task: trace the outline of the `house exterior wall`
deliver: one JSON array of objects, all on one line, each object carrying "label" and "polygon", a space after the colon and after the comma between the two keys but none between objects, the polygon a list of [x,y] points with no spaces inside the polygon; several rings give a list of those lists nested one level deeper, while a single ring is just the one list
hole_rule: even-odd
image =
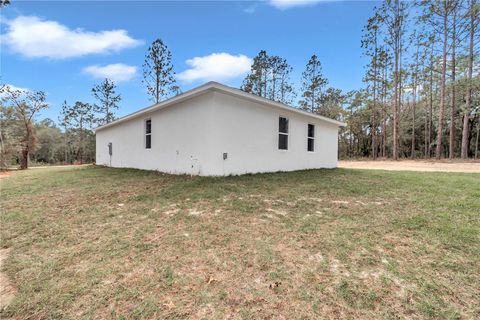
[{"label": "house exterior wall", "polygon": [[[338,126],[327,122],[290,111],[286,111],[264,104],[248,101],[220,92],[215,92],[214,99],[214,115],[212,153],[212,175],[223,175],[265,172],[288,171],[318,168],[333,168],[337,166],[338,139]],[[280,115],[289,119],[289,127],[288,150],[278,150],[278,124]],[[307,152],[307,136],[308,124],[315,124],[314,152]],[[227,153],[227,159],[223,160],[223,153]]]},{"label": "house exterior wall", "polygon": [[[213,170],[208,166],[211,162],[209,158],[212,139],[210,127],[213,109],[212,102],[213,92],[207,92],[200,96],[184,101],[167,108],[158,110],[146,115],[100,130],[96,131],[96,163],[102,165],[153,170],[175,174],[182,174],[206,175]],[[151,149],[145,149],[145,119],[151,119],[152,133]],[[113,150],[111,160],[109,154],[108,145],[111,141]]]},{"label": "house exterior wall", "polygon": [[[153,170],[175,174],[188,174],[210,176],[235,175],[249,173],[284,171],[319,168],[334,168],[337,164],[338,126],[294,111],[282,110],[271,105],[238,97],[216,90],[212,90],[195,97],[112,126],[96,131],[96,160],[97,164],[115,167],[123,167]],[[289,127],[288,150],[278,150],[278,122],[280,116],[289,118]],[[307,132],[308,124],[315,124],[315,152],[307,152]],[[145,149],[145,119],[152,119],[152,149]],[[111,160],[107,146],[111,141],[113,149]],[[227,159],[223,159],[223,153],[227,153]]]}]

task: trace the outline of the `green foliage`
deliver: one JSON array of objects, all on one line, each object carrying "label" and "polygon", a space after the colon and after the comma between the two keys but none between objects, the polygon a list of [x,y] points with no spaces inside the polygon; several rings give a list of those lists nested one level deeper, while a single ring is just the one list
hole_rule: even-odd
[{"label": "green foliage", "polygon": [[47,118],[41,121],[35,125],[35,132],[37,141],[36,146],[32,153],[32,160],[38,163],[58,163],[62,160],[63,154],[63,145],[58,141],[62,141],[62,134],[61,130],[57,127],[53,121]]},{"label": "green foliage", "polygon": [[74,105],[68,105],[65,101],[62,107],[61,115],[60,119],[64,127],[63,148],[64,146],[64,161],[75,161],[81,163],[94,161],[95,155],[95,136],[92,130],[95,120],[94,107],[90,104],[79,101],[76,101]]},{"label": "green foliage", "polygon": [[[2,108],[6,107],[5,112],[2,112],[2,117],[5,116],[7,120],[3,123],[8,126],[11,125],[15,127],[2,130],[6,132],[2,139],[2,143],[5,142],[6,150],[4,151],[2,146],[2,165],[6,165],[9,161],[3,157],[9,157],[13,155],[12,148],[7,147],[16,142],[20,151],[18,157],[20,160],[20,169],[27,169],[29,164],[30,156],[31,151],[35,148],[35,135],[33,131],[33,124],[38,113],[42,110],[48,108],[48,103],[46,103],[46,94],[42,91],[33,91],[13,88],[7,85],[0,86],[0,93],[2,96]],[[22,128],[21,133],[15,129],[20,122]],[[11,133],[17,132],[16,137]],[[11,141],[3,141],[9,138]],[[8,122],[8,119],[13,120]]]},{"label": "green foliage", "polygon": [[23,135],[23,128],[22,124],[18,119],[15,108],[2,105],[0,105],[0,169],[4,169],[16,164],[21,150],[21,138]]},{"label": "green foliage", "polygon": [[342,119],[345,112],[344,109],[344,104],[346,103],[347,97],[340,89],[329,87],[319,98],[319,105],[316,111],[317,114],[333,119],[339,120]]}]

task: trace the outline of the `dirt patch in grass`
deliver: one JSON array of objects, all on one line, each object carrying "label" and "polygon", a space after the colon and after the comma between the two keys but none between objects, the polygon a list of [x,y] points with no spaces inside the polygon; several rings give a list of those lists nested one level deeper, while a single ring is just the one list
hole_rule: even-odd
[{"label": "dirt patch in grass", "polygon": [[453,173],[420,173],[335,169],[217,178],[175,176],[137,170],[90,167],[75,168],[53,168],[20,172],[2,181],[1,246],[13,248],[3,270],[18,290],[15,298],[0,316],[19,318],[164,319],[315,319],[359,318],[363,319],[408,318],[478,318],[480,311],[477,301],[480,294],[480,252],[479,237],[480,175]]},{"label": "dirt patch in grass", "polygon": [[10,249],[0,249],[0,310],[2,310],[8,306],[14,298],[16,293],[16,289],[12,285],[7,275],[2,271],[3,269],[5,259],[9,256]]},{"label": "dirt patch in grass", "polygon": [[11,172],[10,171],[6,171],[0,170],[0,179],[7,177],[11,175]]},{"label": "dirt patch in grass", "polygon": [[387,170],[398,171],[410,171],[433,172],[453,172],[476,173],[480,173],[480,161],[467,161],[463,162],[459,161],[437,161],[415,160],[385,161],[381,160],[375,161],[370,161],[366,160],[362,161],[350,161],[339,161],[338,168],[361,169]]}]

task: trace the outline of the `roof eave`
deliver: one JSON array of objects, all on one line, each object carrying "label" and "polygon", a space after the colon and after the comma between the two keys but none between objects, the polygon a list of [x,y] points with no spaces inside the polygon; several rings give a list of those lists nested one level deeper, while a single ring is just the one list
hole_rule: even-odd
[{"label": "roof eave", "polygon": [[227,92],[232,94],[255,102],[268,104],[277,107],[281,108],[287,111],[290,111],[301,114],[305,116],[314,118],[342,127],[347,125],[340,121],[335,120],[330,118],[315,114],[302,110],[295,108],[285,104],[252,94],[242,91],[239,89],[233,88],[226,86],[213,82],[211,86],[221,92]]},{"label": "roof eave", "polygon": [[136,118],[142,115],[150,113],[191,98],[204,93],[210,90],[217,90],[220,92],[228,93],[252,101],[266,104],[277,107],[282,109],[300,114],[320,120],[340,127],[346,126],[345,123],[332,119],[301,110],[295,108],[279,102],[274,101],[242,91],[238,89],[226,86],[216,82],[208,82],[208,83],[193,89],[187,91],[170,99],[152,105],[120,118],[110,123],[98,127],[93,131],[96,132]]}]

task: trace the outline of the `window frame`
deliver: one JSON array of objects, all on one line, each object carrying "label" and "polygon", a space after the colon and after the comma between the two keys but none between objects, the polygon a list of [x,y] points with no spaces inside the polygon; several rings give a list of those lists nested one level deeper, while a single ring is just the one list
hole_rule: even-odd
[{"label": "window frame", "polygon": [[[277,118],[277,124],[278,128],[277,129],[277,150],[283,152],[288,152],[289,150],[289,141],[290,125],[290,121],[289,117],[279,114]],[[286,133],[284,132],[280,132],[280,119],[283,118],[287,120]],[[286,136],[286,149],[281,149],[280,146],[280,135]]]},{"label": "window frame", "polygon": [[[147,150],[151,150],[152,148],[152,122],[151,118],[148,118],[144,119],[144,149]],[[150,121],[150,131],[151,132],[147,133],[147,122]],[[150,145],[148,148],[147,145],[147,136],[150,136]]]},{"label": "window frame", "polygon": [[[315,145],[316,135],[316,129],[314,124],[310,123],[308,123],[307,126],[307,152],[311,153],[315,153],[316,149]],[[312,144],[313,150],[309,150],[309,141],[312,140]],[[313,136],[310,136],[310,132],[309,131],[311,125],[313,128]]]}]

